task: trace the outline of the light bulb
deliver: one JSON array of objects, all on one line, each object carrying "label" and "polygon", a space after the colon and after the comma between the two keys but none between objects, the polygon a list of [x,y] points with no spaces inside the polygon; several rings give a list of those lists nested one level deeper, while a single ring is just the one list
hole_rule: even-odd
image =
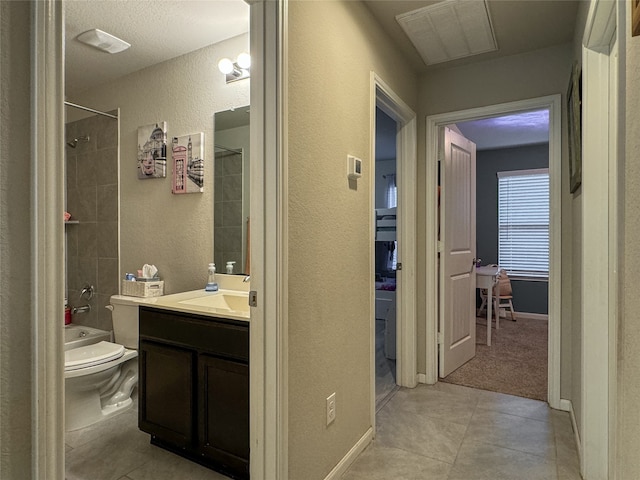
[{"label": "light bulb", "polygon": [[237,63],[240,68],[245,69],[249,69],[251,65],[251,58],[249,54],[245,52],[238,54],[237,61]]},{"label": "light bulb", "polygon": [[218,67],[220,71],[224,74],[229,74],[233,72],[234,68],[233,62],[230,59],[226,58],[222,58],[218,63]]}]

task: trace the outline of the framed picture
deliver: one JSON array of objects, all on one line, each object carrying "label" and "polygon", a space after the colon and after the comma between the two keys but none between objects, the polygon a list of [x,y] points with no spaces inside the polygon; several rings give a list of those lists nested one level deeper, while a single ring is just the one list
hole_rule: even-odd
[{"label": "framed picture", "polygon": [[138,144],[137,165],[138,179],[162,178],[166,177],[166,149],[167,131],[166,122],[159,122],[157,123],[138,128]]},{"label": "framed picture", "polygon": [[632,36],[640,35],[640,0],[631,0],[631,18]]},{"label": "framed picture", "polygon": [[575,65],[572,72],[567,95],[567,105],[569,155],[570,191],[572,193],[576,192],[581,185],[582,167],[581,135],[582,131],[581,106],[581,71],[579,67]]},{"label": "framed picture", "polygon": [[172,188],[172,193],[176,194],[197,193],[203,192],[204,180],[204,164],[203,153],[204,151],[203,132],[193,134],[173,137],[172,144],[173,171]]}]

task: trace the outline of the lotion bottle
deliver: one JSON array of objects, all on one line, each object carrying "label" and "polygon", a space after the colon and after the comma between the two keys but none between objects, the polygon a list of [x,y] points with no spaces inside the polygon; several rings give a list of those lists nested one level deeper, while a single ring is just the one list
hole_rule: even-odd
[{"label": "lotion bottle", "polygon": [[214,292],[218,290],[218,285],[215,278],[216,268],[214,263],[210,263],[208,267],[208,278],[207,283],[205,289],[205,291]]},{"label": "lotion bottle", "polygon": [[237,262],[233,261],[228,261],[226,264],[226,273],[229,274],[233,274],[234,264]]}]

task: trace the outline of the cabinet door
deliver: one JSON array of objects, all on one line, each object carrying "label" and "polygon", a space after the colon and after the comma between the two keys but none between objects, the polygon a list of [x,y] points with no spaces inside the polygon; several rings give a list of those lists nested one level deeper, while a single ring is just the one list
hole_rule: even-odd
[{"label": "cabinet door", "polygon": [[249,445],[249,374],[248,365],[208,355],[201,354],[198,361],[200,390],[199,421],[199,440],[200,452],[207,457],[220,463],[243,478],[248,475]]},{"label": "cabinet door", "polygon": [[140,362],[139,367],[140,390],[139,425],[140,429],[176,446],[184,448],[193,445],[194,435],[194,392],[193,381],[195,373],[195,353],[189,350],[167,345],[150,342],[140,339]]}]

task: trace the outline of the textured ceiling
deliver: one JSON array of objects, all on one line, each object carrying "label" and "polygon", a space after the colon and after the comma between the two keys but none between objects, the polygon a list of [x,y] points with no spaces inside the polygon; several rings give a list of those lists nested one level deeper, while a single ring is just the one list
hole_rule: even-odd
[{"label": "textured ceiling", "polygon": [[368,0],[364,2],[399,49],[418,72],[424,72],[432,69],[443,68],[527,52],[572,41],[575,22],[579,1],[565,0],[488,0],[488,6],[499,50],[427,67],[416,50],[395,19],[397,15],[409,12],[439,2],[431,0]]},{"label": "textured ceiling", "polygon": [[[224,40],[248,32],[249,28],[249,5],[242,0],[74,0],[65,2],[65,81],[67,98],[73,101],[73,93],[108,82],[127,74]],[[118,54],[108,54],[74,40],[78,35],[93,28],[98,28],[124,40],[133,45],[130,49]]]}]

